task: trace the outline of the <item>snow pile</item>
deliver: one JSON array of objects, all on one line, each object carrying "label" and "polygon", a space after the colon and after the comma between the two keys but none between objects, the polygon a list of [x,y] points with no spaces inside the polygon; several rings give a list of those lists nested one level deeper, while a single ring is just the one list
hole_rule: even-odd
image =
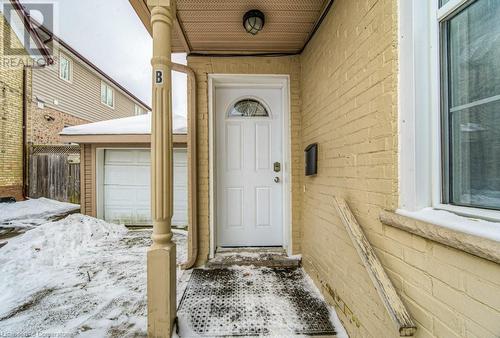
[{"label": "snow pile", "polygon": [[24,201],[13,203],[0,203],[0,228],[14,228],[28,227],[44,223],[49,219],[79,210],[80,206],[75,204],[60,202],[45,198],[41,198],[37,199],[31,199]]},{"label": "snow pile", "polygon": [[[64,128],[60,135],[112,135],[125,134],[132,135],[151,134],[151,112],[143,115],[129,117],[98,122],[80,125]],[[184,134],[188,131],[185,125],[181,125],[173,130],[174,134]]]},{"label": "snow pile", "polygon": [[[122,225],[110,224],[91,217],[75,214],[57,222],[44,224],[11,241],[4,247],[0,249],[0,320],[1,324],[0,335],[5,334],[31,336],[62,336],[66,337],[79,336],[95,337],[114,336],[145,336],[147,323],[146,314],[146,252],[151,243],[151,230],[129,231]],[[178,245],[178,250],[185,250],[185,235],[176,232],[174,239]]]}]

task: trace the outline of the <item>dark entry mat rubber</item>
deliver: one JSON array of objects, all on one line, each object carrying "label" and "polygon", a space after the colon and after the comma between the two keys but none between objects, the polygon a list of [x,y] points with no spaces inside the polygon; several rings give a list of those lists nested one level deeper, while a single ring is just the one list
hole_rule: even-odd
[{"label": "dark entry mat rubber", "polygon": [[183,337],[202,336],[253,336],[270,335],[274,336],[313,335],[331,336],[335,335],[335,329],[331,321],[331,311],[311,282],[301,269],[260,268],[248,267],[236,267],[223,269],[194,269],[178,310],[179,335]]}]

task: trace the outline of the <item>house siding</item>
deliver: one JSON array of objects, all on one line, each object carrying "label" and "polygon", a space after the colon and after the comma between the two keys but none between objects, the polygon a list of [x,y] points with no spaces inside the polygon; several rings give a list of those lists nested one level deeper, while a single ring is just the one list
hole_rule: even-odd
[{"label": "house siding", "polygon": [[313,142],[319,142],[319,172],[317,177],[304,179],[305,190],[302,206],[302,251],[304,267],[330,302],[336,306],[339,315],[351,337],[395,337],[399,336],[378,295],[351,241],[332,204],[332,196],[337,195],[346,199],[385,268],[395,287],[417,323],[417,337],[497,337],[500,333],[500,265],[383,224],[378,220],[381,210],[395,210],[398,206],[398,70],[397,1],[391,0],[349,1],[337,0],[319,29],[301,56],[302,120],[301,147]]},{"label": "house siding", "polygon": [[[14,197],[19,200],[23,198],[22,190],[23,178],[23,160],[22,156],[23,144],[22,118],[23,104],[23,64],[29,64],[29,57],[25,55],[14,56],[5,54],[4,43],[7,34],[11,34],[12,47],[21,49],[23,47],[17,36],[13,33],[3,15],[0,12],[0,127],[0,197]],[[27,70],[27,78],[28,92],[31,85],[31,71]]]},{"label": "house siding", "polygon": [[95,213],[92,206],[93,194],[95,193],[95,189],[93,183],[93,171],[96,169],[91,165],[94,163],[93,158],[95,156],[92,150],[92,145],[88,144],[85,144],[80,146],[83,148],[83,159],[81,159],[81,164],[84,166],[81,168],[81,172],[83,184],[83,192],[81,192],[81,212],[84,214],[95,217]]},{"label": "house siding", "polygon": [[209,254],[210,233],[209,204],[209,150],[208,139],[209,135],[208,114],[208,74],[277,74],[290,76],[291,110],[291,128],[292,142],[291,146],[292,180],[292,247],[294,253],[300,253],[301,237],[301,186],[303,170],[302,152],[300,142],[301,121],[300,116],[300,67],[298,55],[290,57],[241,57],[237,58],[215,57],[188,57],[188,65],[195,71],[197,86],[197,133],[198,165],[197,169],[198,177],[198,213],[199,247],[198,264],[202,264],[207,261]]},{"label": "house siding", "polygon": [[[100,75],[96,71],[72,54],[62,46],[56,43],[54,47],[54,52],[55,64],[33,72],[33,100],[37,99],[42,100],[47,108],[56,110],[68,114],[86,121],[93,122],[131,116],[135,114],[135,104],[137,104],[147,111],[147,108],[140,103],[135,101],[113,84]],[[71,60],[72,64],[72,75],[71,82],[64,80],[59,77],[59,58],[60,52]],[[101,102],[101,80],[114,88],[115,98],[115,104],[114,108],[110,108]]]}]

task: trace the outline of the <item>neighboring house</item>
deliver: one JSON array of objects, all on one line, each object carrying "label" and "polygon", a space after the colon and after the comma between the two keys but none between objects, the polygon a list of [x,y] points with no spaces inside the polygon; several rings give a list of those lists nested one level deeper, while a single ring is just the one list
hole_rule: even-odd
[{"label": "neighboring house", "polygon": [[[411,0],[323,1],[275,0],[251,2],[268,17],[261,33],[249,35],[241,24],[246,11],[252,8],[239,1],[129,0],[153,37],[154,102],[159,102],[153,113],[156,126],[151,137],[159,141],[153,151],[153,183],[154,242],[148,253],[148,335],[169,337],[176,316],[174,251],[169,228],[170,207],[169,181],[165,174],[171,149],[160,148],[171,139],[163,121],[170,112],[167,99],[171,89],[169,81],[162,81],[171,51],[188,53],[189,78],[196,84],[189,97],[197,101],[189,115],[196,118],[196,132],[197,164],[188,168],[198,176],[196,217],[189,230],[194,245],[188,256],[200,266],[226,246],[281,246],[290,254],[301,254],[304,268],[335,308],[351,337],[392,337],[412,333],[413,328],[397,320],[403,313],[414,319],[418,337],[498,337],[500,330],[500,219],[499,148],[496,135],[500,129],[500,1],[485,0]],[[317,175],[305,177],[304,149],[315,142],[319,146]],[[355,215],[346,223],[335,207],[334,197],[345,199]],[[402,302],[395,312],[383,289],[392,284]],[[367,239],[352,234],[353,218],[358,221]],[[376,271],[366,262],[378,260],[383,264]]]},{"label": "neighboring house", "polygon": [[47,30],[40,33],[46,38],[51,38],[54,61],[53,65],[39,69],[33,70],[33,86],[30,121],[28,127],[30,142],[36,144],[61,144],[58,134],[64,127],[131,116],[145,114],[152,109],[65,42]]},{"label": "neighboring house", "polygon": [[[60,134],[62,141],[81,144],[81,209],[83,213],[112,222],[134,226],[151,225],[150,152],[151,114],[137,116],[65,128]],[[174,144],[174,212],[172,224],[181,227],[186,226],[188,222],[187,179],[187,140],[186,129],[175,129],[173,138]]]},{"label": "neighboring house", "polygon": [[[16,10],[9,13],[10,23],[1,12],[0,53],[0,118],[0,197],[11,197],[22,199],[28,196],[28,179],[27,169],[29,161],[28,145],[33,144],[44,145],[62,144],[58,134],[64,127],[136,115],[145,114],[152,109],[70,46],[45,28],[39,28],[27,14],[18,1],[12,0],[12,5]],[[36,45],[41,54],[29,54],[20,38],[25,34],[29,36],[31,47]],[[11,49],[17,49],[16,55],[4,50],[9,42]]]}]

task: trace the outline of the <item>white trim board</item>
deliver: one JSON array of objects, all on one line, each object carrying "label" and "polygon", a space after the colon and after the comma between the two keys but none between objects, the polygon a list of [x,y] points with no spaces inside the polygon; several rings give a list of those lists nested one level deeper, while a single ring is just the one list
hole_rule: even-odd
[{"label": "white trim board", "polygon": [[288,75],[222,74],[208,74],[208,108],[209,140],[209,209],[210,243],[209,258],[213,258],[217,248],[216,237],[216,207],[215,180],[216,174],[215,151],[215,102],[214,97],[216,88],[249,86],[257,88],[267,87],[278,88],[282,88],[283,112],[283,181],[283,245],[289,255],[292,255],[292,250],[291,193],[292,189],[291,170],[291,143],[290,88],[290,80]]}]

